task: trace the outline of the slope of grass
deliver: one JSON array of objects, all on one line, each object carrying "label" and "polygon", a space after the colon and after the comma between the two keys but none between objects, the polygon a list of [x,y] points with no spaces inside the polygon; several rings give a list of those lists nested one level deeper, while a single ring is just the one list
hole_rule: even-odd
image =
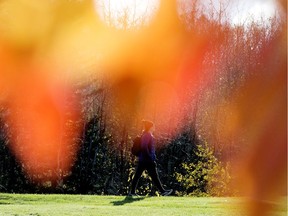
[{"label": "slope of grass", "polygon": [[[240,198],[206,198],[184,197],[142,197],[132,198],[120,196],[99,196],[77,195],[59,195],[7,194],[0,194],[0,215],[23,215],[46,216],[51,215],[55,216],[76,215],[95,215],[100,216],[104,215],[121,216],[139,216],[143,215],[148,216],[152,215],[159,216],[172,216],[194,215],[192,216],[204,215],[223,216],[228,215],[238,216],[247,215],[246,209],[245,200]],[[274,204],[274,210],[271,214],[271,216],[278,215],[286,215],[286,210],[284,200],[282,204]]]}]

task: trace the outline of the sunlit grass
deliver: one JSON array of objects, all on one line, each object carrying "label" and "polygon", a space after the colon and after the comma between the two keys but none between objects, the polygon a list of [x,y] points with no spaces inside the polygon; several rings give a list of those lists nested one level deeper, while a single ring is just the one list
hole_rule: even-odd
[{"label": "sunlit grass", "polygon": [[[122,196],[104,196],[82,195],[34,195],[28,194],[24,195],[16,194],[0,194],[0,215],[51,215],[55,216],[74,215],[123,215],[127,216],[134,215],[158,215],[156,216],[198,215],[236,215],[247,215],[246,206],[246,200],[242,198],[211,198],[183,197],[146,197],[130,198]],[[283,199],[282,203],[273,203],[274,207],[274,211],[270,215],[286,215],[285,203]]]}]

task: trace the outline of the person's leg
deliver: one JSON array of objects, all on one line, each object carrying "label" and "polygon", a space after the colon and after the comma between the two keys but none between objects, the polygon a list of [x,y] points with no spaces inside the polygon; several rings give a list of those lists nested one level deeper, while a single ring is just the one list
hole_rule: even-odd
[{"label": "person's leg", "polygon": [[157,171],[157,167],[156,162],[152,162],[148,164],[147,167],[148,174],[150,175],[153,181],[156,186],[160,191],[162,193],[166,192],[165,191],[165,190],[162,185],[160,181],[159,176]]},{"label": "person's leg", "polygon": [[139,180],[145,168],[143,164],[144,163],[139,162],[137,167],[136,170],[135,174],[132,181],[131,191],[130,192],[131,194],[135,194],[136,192],[136,188]]}]

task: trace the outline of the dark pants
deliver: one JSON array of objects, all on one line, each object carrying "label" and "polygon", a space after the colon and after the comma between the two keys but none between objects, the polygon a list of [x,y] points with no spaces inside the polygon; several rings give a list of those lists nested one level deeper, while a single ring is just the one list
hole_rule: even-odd
[{"label": "dark pants", "polygon": [[160,191],[160,192],[164,192],[164,189],[159,179],[158,173],[157,170],[156,162],[152,161],[150,162],[138,162],[138,165],[136,169],[136,172],[133,178],[132,183],[131,193],[135,193],[136,192],[136,188],[139,180],[144,170],[147,170],[149,175],[150,175],[154,183]]}]

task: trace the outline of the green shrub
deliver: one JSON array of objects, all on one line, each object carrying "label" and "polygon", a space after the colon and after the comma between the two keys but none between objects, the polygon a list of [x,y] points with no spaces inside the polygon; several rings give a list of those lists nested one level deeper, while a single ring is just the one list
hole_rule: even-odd
[{"label": "green shrub", "polygon": [[231,178],[229,174],[229,164],[224,165],[213,155],[213,151],[209,147],[207,143],[198,144],[195,153],[198,158],[196,163],[189,162],[185,162],[181,164],[181,171],[175,173],[176,179],[184,189],[183,191],[178,191],[177,193],[178,195],[201,196],[218,196],[231,195],[231,191],[229,189],[229,185]]}]

